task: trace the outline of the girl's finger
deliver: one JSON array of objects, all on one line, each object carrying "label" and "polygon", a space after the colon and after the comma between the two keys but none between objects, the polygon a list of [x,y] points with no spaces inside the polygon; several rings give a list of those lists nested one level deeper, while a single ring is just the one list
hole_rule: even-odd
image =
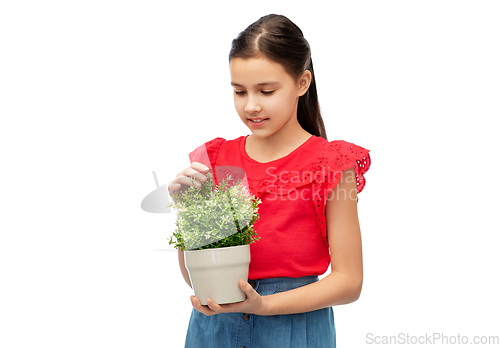
[{"label": "girl's finger", "polygon": [[190,166],[192,168],[198,171],[202,172],[206,172],[210,169],[207,166],[201,163],[197,162],[192,162]]},{"label": "girl's finger", "polygon": [[168,187],[169,194],[172,196],[172,194],[179,192],[184,185],[184,189],[190,186],[195,186],[196,188],[200,188],[202,183],[208,179],[204,173],[208,172],[209,168],[206,166],[198,162],[193,162],[190,166],[185,169],[181,172],[177,174],[175,179]]},{"label": "girl's finger", "polygon": [[172,193],[176,192],[181,188],[181,184],[179,183],[172,183],[170,186],[169,184],[167,188],[168,190],[170,195],[172,195]]},{"label": "girl's finger", "polygon": [[221,306],[212,300],[211,299],[207,299],[207,304],[210,309],[216,313],[217,313],[221,312],[222,308]]},{"label": "girl's finger", "polygon": [[252,296],[252,297],[257,293],[250,284],[246,281],[242,279],[240,279],[239,284],[238,284],[240,288],[247,296],[248,297]]},{"label": "girl's finger", "polygon": [[[178,184],[187,186],[191,186],[193,185],[193,181],[191,177],[187,176],[178,176],[171,184],[171,185]],[[196,187],[196,184],[201,185],[201,181],[195,178],[194,180],[194,184]]]},{"label": "girl's finger", "polygon": [[201,173],[197,170],[196,170],[193,168],[189,167],[185,169],[185,170],[178,174],[177,179],[175,180],[187,177],[189,180],[189,178],[193,178],[199,181],[200,182],[205,182],[207,179],[206,175],[202,173]]},{"label": "girl's finger", "polygon": [[202,306],[200,301],[197,297],[193,296],[191,296],[191,302],[194,309],[207,316],[209,316],[217,313],[213,311],[213,310],[206,306]]}]

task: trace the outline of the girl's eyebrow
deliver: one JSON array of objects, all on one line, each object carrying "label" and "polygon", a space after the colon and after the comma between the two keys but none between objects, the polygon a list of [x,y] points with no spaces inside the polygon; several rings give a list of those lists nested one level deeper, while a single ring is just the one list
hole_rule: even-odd
[{"label": "girl's eyebrow", "polygon": [[[259,83],[255,86],[268,86],[272,85],[272,86],[276,85],[280,85],[280,83],[276,81],[269,81],[265,82]],[[231,82],[231,85],[235,87],[245,87],[241,85],[234,82]]]}]

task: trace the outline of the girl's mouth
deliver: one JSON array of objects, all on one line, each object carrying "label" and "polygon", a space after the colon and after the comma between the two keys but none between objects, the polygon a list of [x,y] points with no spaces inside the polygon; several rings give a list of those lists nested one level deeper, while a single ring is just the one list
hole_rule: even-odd
[{"label": "girl's mouth", "polygon": [[250,122],[252,126],[257,127],[261,126],[266,123],[267,120],[270,120],[267,118],[257,118],[253,119],[249,119]]}]

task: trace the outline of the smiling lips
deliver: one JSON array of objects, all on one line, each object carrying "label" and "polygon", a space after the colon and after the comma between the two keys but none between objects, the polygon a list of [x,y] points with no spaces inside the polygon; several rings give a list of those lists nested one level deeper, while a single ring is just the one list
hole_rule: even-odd
[{"label": "smiling lips", "polygon": [[269,118],[256,118],[250,119],[249,117],[250,124],[255,127],[259,127],[265,124],[268,119]]}]

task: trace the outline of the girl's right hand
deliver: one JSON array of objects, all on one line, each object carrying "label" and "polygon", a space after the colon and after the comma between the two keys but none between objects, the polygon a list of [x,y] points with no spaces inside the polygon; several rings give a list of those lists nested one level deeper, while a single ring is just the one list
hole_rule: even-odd
[{"label": "girl's right hand", "polygon": [[173,193],[183,191],[193,184],[191,178],[195,178],[194,182],[194,186],[198,188],[201,187],[201,183],[206,181],[207,177],[203,174],[209,171],[208,167],[198,162],[192,162],[191,165],[176,175],[175,180],[168,186],[168,190],[171,197]]}]

